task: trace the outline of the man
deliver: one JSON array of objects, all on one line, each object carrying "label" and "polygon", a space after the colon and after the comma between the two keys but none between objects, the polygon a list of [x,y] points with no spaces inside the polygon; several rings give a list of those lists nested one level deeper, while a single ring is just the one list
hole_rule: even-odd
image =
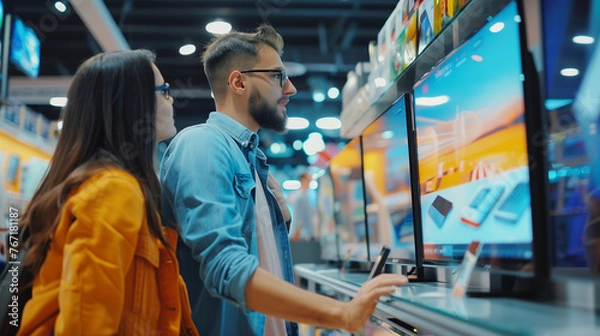
[{"label": "man", "polygon": [[315,227],[314,222],[315,210],[310,201],[308,195],[309,184],[313,180],[311,175],[307,170],[300,175],[300,181],[301,185],[299,189],[288,196],[288,201],[292,208],[294,218],[292,224],[293,229],[292,240],[306,240],[311,241],[315,240]]},{"label": "man", "polygon": [[180,225],[181,240],[177,247],[182,273],[187,285],[195,323],[202,335],[296,335],[297,326],[285,320],[355,331],[364,324],[373,310],[378,297],[389,293],[398,285],[406,283],[406,278],[392,275],[381,276],[366,284],[351,303],[344,303],[300,289],[293,285],[293,273],[286,226],[289,216],[280,187],[269,173],[265,155],[257,147],[259,142],[257,132],[261,127],[284,132],[286,123],[286,105],[297,90],[288,79],[280,57],[283,44],[281,36],[270,26],[260,26],[255,34],[234,32],[216,38],[208,45],[203,55],[204,70],[214,94],[217,112],[211,113],[206,123],[185,129],[172,141],[164,156],[161,168],[165,217]]}]

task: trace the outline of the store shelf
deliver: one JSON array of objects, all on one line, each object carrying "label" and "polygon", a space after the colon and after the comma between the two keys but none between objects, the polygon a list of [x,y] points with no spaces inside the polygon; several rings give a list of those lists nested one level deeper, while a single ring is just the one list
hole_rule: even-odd
[{"label": "store shelf", "polygon": [[[365,110],[357,109],[357,104],[351,104],[341,113],[347,115],[341,130],[341,137],[351,139],[361,134],[363,130],[367,127],[392,105],[392,103],[405,93],[412,91],[413,86],[417,82],[459,45],[471,36],[486,23],[506,6],[512,0],[471,0],[458,14],[436,37],[394,82],[390,84],[378,98]],[[353,111],[347,111],[347,109],[356,109]]]},{"label": "store shelf", "polygon": [[29,146],[37,149],[51,156],[54,152],[55,148],[55,145],[50,143],[52,142],[36,134],[30,133],[18,128],[18,126],[10,124],[0,121],[0,131],[8,136]]}]

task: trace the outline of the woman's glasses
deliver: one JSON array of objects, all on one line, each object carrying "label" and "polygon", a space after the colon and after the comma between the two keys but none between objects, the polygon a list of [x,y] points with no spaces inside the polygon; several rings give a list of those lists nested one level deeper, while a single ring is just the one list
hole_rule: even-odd
[{"label": "woman's glasses", "polygon": [[160,91],[160,94],[164,96],[167,100],[168,99],[171,97],[170,92],[170,85],[167,83],[163,84],[163,85],[155,87],[155,91]]}]

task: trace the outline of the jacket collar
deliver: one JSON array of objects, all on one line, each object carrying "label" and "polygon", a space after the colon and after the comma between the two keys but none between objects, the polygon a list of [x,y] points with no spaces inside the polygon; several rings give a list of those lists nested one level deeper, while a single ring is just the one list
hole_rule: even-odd
[{"label": "jacket collar", "polygon": [[211,112],[206,123],[219,127],[224,132],[230,136],[244,148],[252,150],[258,147],[259,139],[257,133],[251,131],[237,121],[227,115],[220,112]]}]

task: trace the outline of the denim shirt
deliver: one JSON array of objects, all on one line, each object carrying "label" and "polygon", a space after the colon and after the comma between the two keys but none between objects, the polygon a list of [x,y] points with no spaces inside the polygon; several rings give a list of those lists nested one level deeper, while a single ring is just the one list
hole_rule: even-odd
[{"label": "denim shirt", "polygon": [[[258,135],[226,115],[218,112],[212,112],[206,123],[186,128],[173,139],[163,157],[160,172],[164,216],[180,226],[180,241],[177,250],[181,273],[187,285],[194,321],[201,335],[263,335],[265,322],[264,314],[247,309],[245,291],[247,282],[259,265],[254,201],[255,187],[253,168],[257,171],[263,185],[267,187],[268,167],[265,154],[258,148]],[[293,270],[286,225],[280,208],[269,188],[264,188],[273,221],[273,230],[279,252],[284,280],[293,283]],[[297,325],[286,323],[288,335],[297,335]]]}]

